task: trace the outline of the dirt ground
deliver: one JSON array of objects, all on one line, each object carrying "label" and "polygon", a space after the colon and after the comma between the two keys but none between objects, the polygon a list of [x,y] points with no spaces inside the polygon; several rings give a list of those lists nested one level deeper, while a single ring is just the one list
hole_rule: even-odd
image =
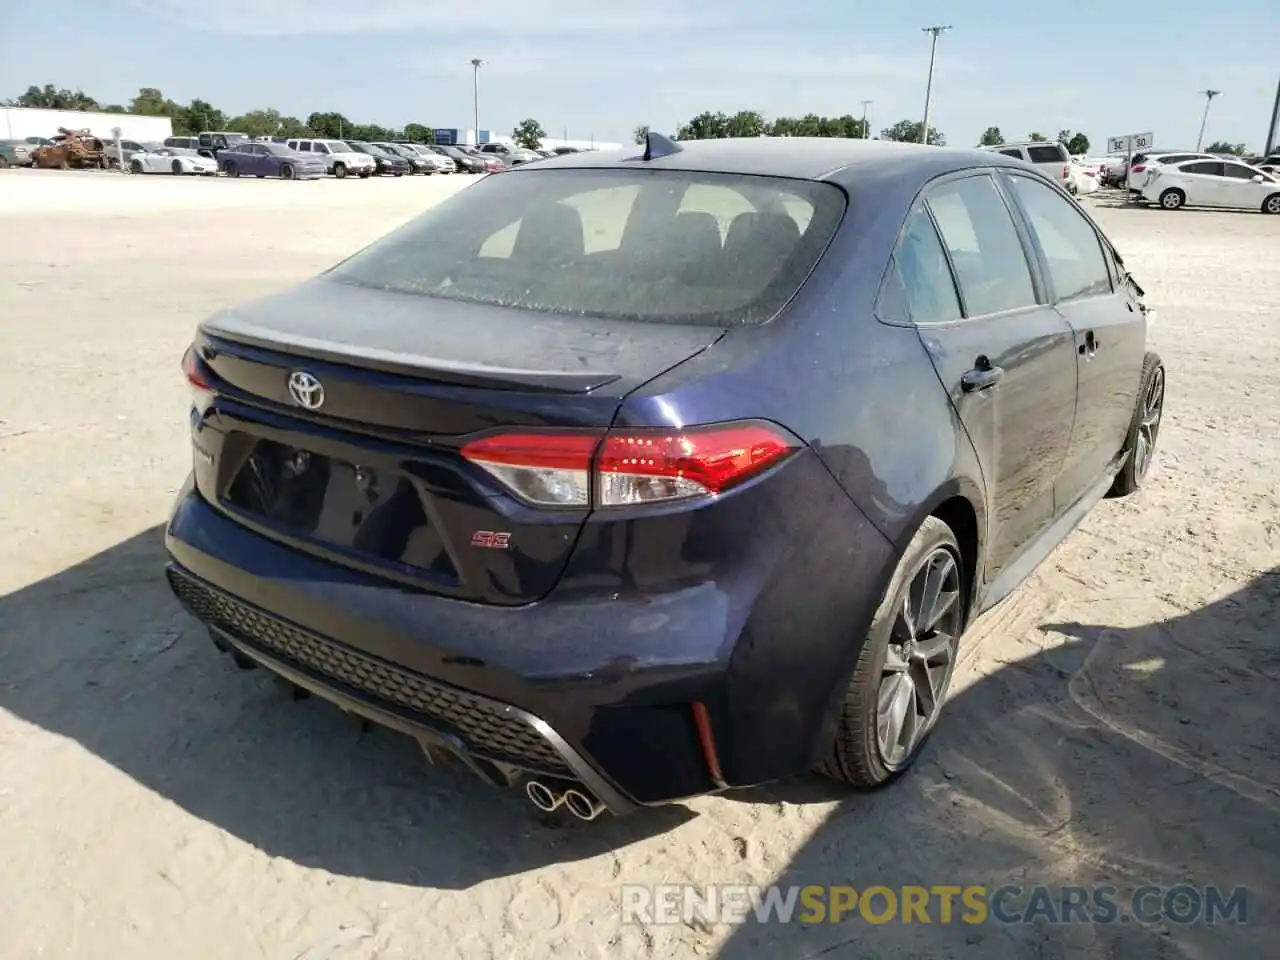
[{"label": "dirt ground", "polygon": [[[1140,496],[1102,504],[1019,591],[975,626],[944,723],[913,773],[885,793],[851,797],[810,778],[576,827],[535,822],[521,793],[496,793],[460,770],[426,768],[412,742],[387,732],[364,733],[317,699],[292,703],[263,672],[238,672],[173,601],[161,577],[160,526],[190,463],[180,356],[202,315],[313,274],[467,182],[465,177],[289,184],[4,170],[0,175],[0,893],[0,958],[359,960],[414,958],[815,957],[1221,958],[1274,956],[1280,885],[1280,343],[1280,217],[1136,210],[1090,200],[1160,312],[1151,340],[1167,362],[1169,389],[1158,467]],[[988,924],[622,925],[620,883],[1101,885],[1248,887],[1247,924]]]}]

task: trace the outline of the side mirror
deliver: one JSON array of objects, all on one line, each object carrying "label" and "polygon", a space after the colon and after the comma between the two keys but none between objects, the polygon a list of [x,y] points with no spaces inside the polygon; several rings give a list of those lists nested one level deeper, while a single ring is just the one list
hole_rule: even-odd
[{"label": "side mirror", "polygon": [[1252,177],[1252,182],[1257,183],[1264,183],[1264,178],[1261,174],[1257,174]]}]

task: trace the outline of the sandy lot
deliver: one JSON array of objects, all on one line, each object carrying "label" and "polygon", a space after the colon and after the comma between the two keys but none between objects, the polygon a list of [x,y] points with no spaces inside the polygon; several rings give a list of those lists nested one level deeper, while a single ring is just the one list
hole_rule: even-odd
[{"label": "sandy lot", "polygon": [[[218,307],[283,287],[324,267],[466,183],[465,177],[308,183],[197,181],[5,170],[0,182],[0,782],[0,957],[172,960],[615,957],[872,957],[1187,958],[1274,956],[1280,859],[1280,455],[1280,219],[1251,215],[1138,211],[1092,202],[1161,312],[1152,339],[1168,365],[1169,394],[1158,468],[1142,495],[1102,505],[1020,591],[976,625],[944,725],[913,773],[888,793],[851,797],[808,779],[584,826],[537,823],[522,795],[494,793],[461,771],[425,768],[413,744],[386,732],[363,733],[316,699],[293,704],[262,672],[237,672],[171,598],[161,578],[160,525],[190,463],[179,360],[195,321]],[[908,924],[622,926],[620,883],[771,883],[787,884],[1086,884],[1249,887],[1247,925]]]}]

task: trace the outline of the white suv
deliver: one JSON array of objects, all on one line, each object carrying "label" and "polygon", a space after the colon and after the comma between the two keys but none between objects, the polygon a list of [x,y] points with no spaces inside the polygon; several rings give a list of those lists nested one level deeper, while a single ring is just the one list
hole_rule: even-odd
[{"label": "white suv", "polygon": [[306,154],[318,155],[325,163],[326,172],[340,178],[345,178],[350,172],[366,179],[376,171],[376,163],[373,157],[354,150],[344,141],[329,139],[291,139],[284,142],[291,149]]},{"label": "white suv", "polygon": [[992,146],[985,146],[980,148],[995,152],[1021,160],[1038,168],[1046,175],[1055,180],[1065,189],[1073,194],[1077,192],[1078,185],[1073,175],[1070,153],[1062,142],[1036,141],[1028,141],[1021,143],[1008,143]]}]

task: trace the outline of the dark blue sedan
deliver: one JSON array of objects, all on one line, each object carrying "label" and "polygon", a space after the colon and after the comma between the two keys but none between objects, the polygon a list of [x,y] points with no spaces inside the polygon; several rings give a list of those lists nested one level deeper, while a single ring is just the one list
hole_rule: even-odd
[{"label": "dark blue sedan", "polygon": [[168,578],[176,595],[241,667],[260,665],[356,716],[411,734],[431,759],[454,755],[495,785],[521,785],[534,805],[587,819],[818,769],[855,787],[878,787],[907,769],[938,722],[967,624],[1016,588],[1103,496],[1133,493],[1149,475],[1164,408],[1164,366],[1146,346],[1147,307],[1121,256],[1080,205],[1034,168],[993,153],[852,140],[786,138],[674,143],[653,135],[644,150],[569,154],[481,180],[311,281],[205,320],[183,362],[192,390],[193,471],[167,525]]},{"label": "dark blue sedan", "polygon": [[325,175],[325,165],[319,157],[293,151],[283,144],[257,141],[242,141],[218,153],[218,165],[221,172],[233,179],[241,176],[276,177],[283,179],[319,179]]}]

